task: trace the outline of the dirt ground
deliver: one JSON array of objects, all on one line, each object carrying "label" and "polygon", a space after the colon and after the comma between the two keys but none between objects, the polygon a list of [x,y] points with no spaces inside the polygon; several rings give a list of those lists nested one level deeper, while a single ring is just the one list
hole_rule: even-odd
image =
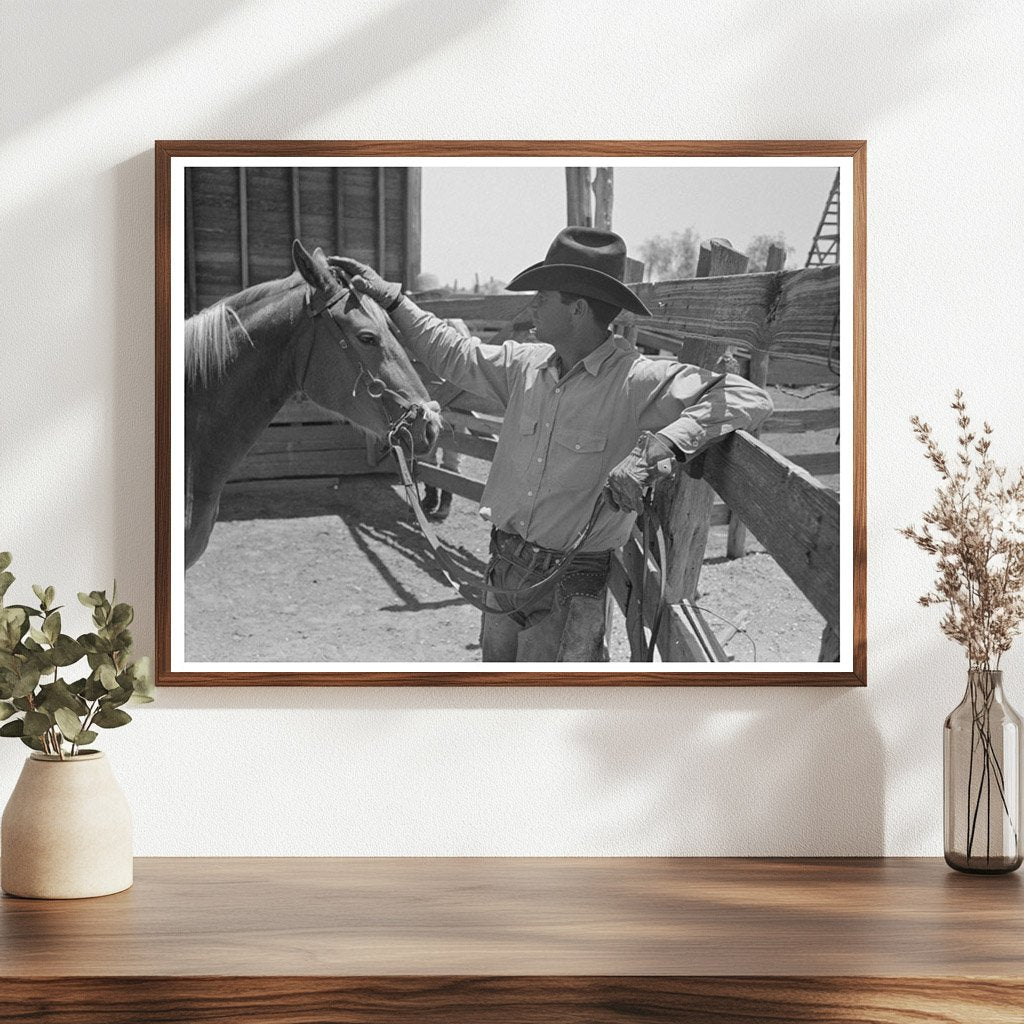
[{"label": "dirt ground", "polygon": [[[399,486],[390,476],[345,477],[337,487],[275,487],[253,492],[225,494],[207,552],[187,573],[185,589],[185,659],[191,662],[479,662],[479,613],[451,590],[435,566]],[[713,528],[701,577],[697,602],[728,654],[738,661],[815,662],[824,622],[770,556],[750,537],[747,557],[733,561],[725,558],[726,527]],[[465,569],[480,575],[486,563],[489,526],[477,516],[475,503],[455,496],[449,519],[437,528],[445,546]],[[834,427],[799,434],[772,431],[770,422],[763,440],[785,454],[833,450],[836,438]],[[772,388],[776,409],[831,409],[837,404],[836,393],[802,389],[792,393]],[[611,660],[627,662],[630,655],[621,619],[611,634]],[[487,464],[464,458],[464,470],[482,480]],[[838,486],[837,478],[825,477],[825,484]]]}]

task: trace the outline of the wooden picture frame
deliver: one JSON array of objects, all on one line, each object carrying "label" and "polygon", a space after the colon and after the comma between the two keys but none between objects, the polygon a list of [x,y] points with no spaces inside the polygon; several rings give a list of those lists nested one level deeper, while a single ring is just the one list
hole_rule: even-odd
[{"label": "wooden picture frame", "polygon": [[[865,311],[866,273],[866,142],[858,141],[159,141],[155,144],[156,468],[156,660],[158,685],[480,685],[485,686],[866,685]],[[827,367],[836,376],[837,408],[824,419],[837,434],[838,451],[785,457],[757,438],[740,431],[706,451],[675,491],[660,490],[658,506],[668,537],[670,570],[665,582],[670,611],[659,632],[660,665],[620,661],[605,665],[472,667],[467,664],[332,660],[292,661],[189,658],[183,640],[184,321],[187,313],[264,279],[283,257],[253,234],[253,217],[276,218],[278,234],[321,238],[328,252],[353,247],[344,224],[351,168],[374,205],[363,212],[356,255],[410,284],[420,276],[420,184],[423,167],[467,166],[560,166],[566,172],[565,210],[570,224],[602,216],[601,175],[594,180],[597,207],[591,208],[589,167],[726,168],[836,167],[833,189],[825,198],[814,244],[822,266],[787,271],[770,249],[766,271],[746,274],[746,257],[721,238],[703,242],[694,279],[630,285],[656,314],[642,326],[624,315],[617,327],[637,341],[680,358],[733,368],[762,384],[769,382],[770,367],[788,360]],[[722,645],[694,596],[709,523],[730,515],[729,551],[744,551],[746,526],[825,622],[820,662],[776,663],[673,660],[677,655],[714,660]],[[633,650],[639,625],[635,603],[643,557],[636,537],[617,554],[610,589],[624,609]],[[497,295],[477,305],[438,296],[422,300],[437,316],[465,320],[467,308],[495,321],[516,311],[530,297]],[[189,190],[199,168],[231,168],[229,216],[206,196],[207,221]],[[428,466],[423,479],[466,496],[478,495],[481,485]],[[493,450],[493,437],[456,426],[463,453],[484,457]],[[192,249],[197,237],[238,243],[229,259],[218,251],[197,262]],[[333,477],[347,458],[368,466],[372,445],[353,453],[336,452],[327,472]],[[292,466],[312,464],[291,439],[283,445]],[[536,243],[538,261],[561,222]],[[834,489],[814,478],[838,467]],[[230,180],[223,173],[209,178],[214,193]],[[290,624],[283,605],[273,620]],[[796,412],[786,422],[805,422]]]}]

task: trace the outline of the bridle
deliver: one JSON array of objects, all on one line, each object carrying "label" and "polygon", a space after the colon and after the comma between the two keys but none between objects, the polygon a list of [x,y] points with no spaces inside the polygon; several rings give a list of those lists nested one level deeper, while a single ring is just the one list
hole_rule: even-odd
[{"label": "bridle", "polygon": [[[343,271],[338,270],[343,282],[346,286],[320,298],[312,287],[307,289],[304,304],[306,313],[313,325],[312,336],[304,368],[298,380],[299,391],[304,391],[317,341],[317,329],[321,320],[331,325],[335,335],[334,340],[343,349],[349,349],[349,342],[343,329],[330,311],[343,300],[354,299],[356,305],[362,312],[362,306],[359,294]],[[406,397],[395,391],[369,369],[355,348],[353,353],[359,365],[359,371],[353,384],[352,397],[356,397],[360,384],[366,379],[365,388],[370,397],[383,402],[384,396],[389,395],[401,405],[407,403]],[[385,403],[382,410],[389,429],[389,437],[397,425],[409,423],[423,415],[419,406],[409,405],[398,421],[391,420]],[[408,432],[411,453],[413,449],[411,432]]]}]

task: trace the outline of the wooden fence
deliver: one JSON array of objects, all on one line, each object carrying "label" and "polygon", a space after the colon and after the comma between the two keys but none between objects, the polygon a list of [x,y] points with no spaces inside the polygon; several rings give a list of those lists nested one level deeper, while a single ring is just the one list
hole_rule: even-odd
[{"label": "wooden fence", "polygon": [[[694,603],[710,527],[727,522],[749,528],[825,621],[819,660],[838,661],[840,588],[839,502],[836,493],[813,476],[838,473],[838,452],[785,457],[742,430],[706,451],[682,474],[657,486],[656,509],[667,540],[667,565],[660,567],[637,530],[616,557],[609,588],[624,613],[634,661],[641,658],[644,628],[651,628],[663,570],[667,608],[656,644],[664,661],[708,662],[725,660],[725,653]],[[741,372],[762,383],[771,383],[773,362],[800,361],[838,377],[839,271],[833,268],[715,276],[632,286],[655,315],[647,319],[624,314],[618,324],[642,343],[687,362],[714,368],[727,352]],[[492,341],[526,334],[528,300],[518,294],[432,301],[422,304],[440,317],[464,320],[473,334]],[[503,410],[464,392],[453,400],[446,415],[455,432],[448,444],[464,454],[490,462],[495,452]],[[484,484],[448,470],[424,465],[419,470],[425,482],[479,502]],[[834,423],[828,411],[816,410],[811,415],[789,412],[779,417],[791,430],[809,422]],[[645,559],[649,592],[645,601],[638,600]],[[648,621],[639,620],[641,604]]]},{"label": "wooden fence", "polygon": [[[786,458],[746,432],[736,432],[656,489],[656,507],[668,544],[665,591],[669,607],[656,642],[663,661],[721,661],[726,657],[694,602],[710,527],[730,521],[748,527],[826,622],[820,660],[838,660],[840,587],[839,508],[837,494],[814,476],[838,474],[838,452],[813,453]],[[623,314],[617,326],[668,357],[714,368],[727,353],[742,374],[772,384],[778,363],[801,362],[832,376],[838,371],[839,273],[835,267],[719,276],[631,286],[655,314],[649,319]],[[390,462],[378,463],[379,451],[359,433],[308,403],[291,401],[243,463],[232,486],[264,486],[281,476],[283,486],[296,486],[302,477],[332,482],[348,472],[392,472]],[[633,658],[639,661],[644,627],[651,628],[662,569],[636,530],[614,563],[609,589],[625,615]],[[491,342],[527,335],[529,295],[499,295],[425,301],[420,304],[442,318],[463,320],[474,335]],[[504,409],[462,392],[447,402],[445,416],[454,433],[446,436],[447,445],[465,455],[488,462],[494,457]],[[420,463],[420,479],[477,503],[482,496],[483,483],[466,475]],[[829,410],[776,413],[768,423],[790,430],[834,425]],[[648,621],[640,623],[639,587],[646,558],[649,593],[643,604]]]}]

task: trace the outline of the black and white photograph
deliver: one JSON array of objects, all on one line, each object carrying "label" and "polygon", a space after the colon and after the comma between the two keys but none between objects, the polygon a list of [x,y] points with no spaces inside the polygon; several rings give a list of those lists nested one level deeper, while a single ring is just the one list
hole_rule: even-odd
[{"label": "black and white photograph", "polygon": [[167,155],[165,268],[167,307],[162,379],[165,445],[158,452],[158,541],[166,550],[164,682],[199,674],[220,681],[490,682],[520,674],[585,684],[739,682],[756,670],[759,682],[856,683],[856,439],[854,296],[854,159],[838,143],[813,155],[646,155],[526,156],[348,155],[340,142],[329,155],[202,152],[203,143],[163,143]]}]

